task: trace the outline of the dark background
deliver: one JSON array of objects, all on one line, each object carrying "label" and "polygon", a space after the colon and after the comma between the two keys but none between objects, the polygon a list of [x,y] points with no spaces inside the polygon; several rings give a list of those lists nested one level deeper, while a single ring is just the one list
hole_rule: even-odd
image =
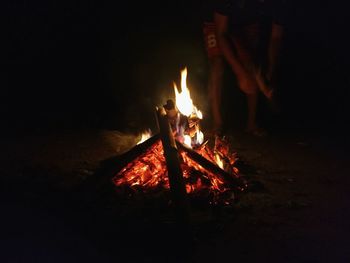
[{"label": "dark background", "polygon": [[[0,197],[3,258],[23,258],[21,262],[63,261],[74,255],[87,261],[120,262],[120,253],[129,254],[146,262],[154,262],[153,251],[163,263],[163,256],[156,248],[168,247],[173,234],[163,235],[173,228],[165,222],[158,224],[160,211],[149,210],[127,205],[107,195],[112,188],[108,173],[95,173],[97,166],[126,147],[133,137],[123,136],[113,130],[132,130],[155,126],[154,108],[173,95],[172,82],[179,79],[181,68],[188,66],[190,87],[195,103],[209,117],[206,87],[208,68],[203,45],[198,1],[155,1],[131,2],[87,0],[83,1],[5,0],[0,3],[1,21],[1,41],[0,110],[1,132],[15,136],[2,136]],[[232,249],[237,248],[238,259],[254,258],[254,263],[271,257],[280,259],[268,262],[298,262],[298,259],[321,262],[348,262],[349,212],[349,186],[347,124],[349,120],[349,64],[348,3],[339,0],[324,2],[295,0],[291,5],[288,13],[278,93],[282,110],[281,115],[269,117],[265,107],[261,117],[280,135],[265,138],[235,137],[234,145],[243,158],[242,171],[265,184],[268,191],[247,194],[248,206],[243,205],[232,216],[238,221],[228,218],[224,228],[217,222],[199,224],[199,230],[206,229],[199,239],[198,262],[233,261]],[[244,97],[236,88],[230,89],[232,83],[227,83],[223,108],[228,127],[244,121]],[[156,233],[144,212],[154,213]],[[97,134],[101,129],[114,129],[103,136]],[[145,251],[152,256],[148,261],[144,256]],[[114,158],[110,168],[115,169]],[[128,244],[136,244],[136,250]]]},{"label": "dark background", "polygon": [[[154,125],[149,123],[153,115],[154,106],[163,103],[172,93],[172,82],[178,80],[181,68],[187,66],[196,104],[206,113],[208,112],[206,100],[206,78],[208,70],[202,39],[199,6],[199,1],[177,1],[157,3],[153,1],[135,2],[103,1],[23,1],[5,1],[1,2],[2,36],[1,60],[4,65],[1,75],[1,101],[0,105],[2,122],[8,131],[21,131],[84,127],[123,129],[128,126],[141,127]],[[285,43],[283,52],[281,72],[281,84],[278,92],[283,113],[280,118],[298,127],[329,128],[343,130],[349,119],[349,83],[348,70],[349,66],[348,9],[345,1],[330,1],[323,3],[315,1],[293,1],[288,12]],[[238,93],[239,100],[244,98]]]}]

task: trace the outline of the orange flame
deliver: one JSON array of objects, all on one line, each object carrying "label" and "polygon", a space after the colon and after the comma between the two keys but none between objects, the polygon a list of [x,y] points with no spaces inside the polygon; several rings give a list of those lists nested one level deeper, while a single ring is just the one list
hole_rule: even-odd
[{"label": "orange flame", "polygon": [[204,118],[203,117],[202,112],[197,109],[194,105],[190,95],[190,92],[187,86],[187,68],[186,68],[181,71],[181,92],[179,92],[177,87],[175,83],[174,84],[174,88],[176,100],[176,105],[179,111],[184,115],[188,117],[192,115],[194,115],[200,119]]},{"label": "orange flame", "polygon": [[147,130],[143,132],[142,131],[141,138],[137,143],[137,145],[142,143],[151,137],[151,130],[149,129]]},{"label": "orange flame", "polygon": [[176,103],[177,108],[181,114],[187,116],[190,121],[191,119],[192,125],[191,129],[195,129],[193,134],[192,132],[190,136],[182,134],[179,135],[184,137],[180,139],[189,147],[192,148],[193,145],[197,146],[202,144],[204,140],[204,135],[199,129],[199,125],[198,121],[204,117],[201,111],[197,109],[197,108],[193,103],[192,99],[190,95],[190,92],[187,86],[187,68],[184,68],[181,72],[181,92],[179,92],[175,83],[174,82],[174,87]]},{"label": "orange flame", "polygon": [[[192,130],[183,132],[185,126],[179,126],[182,131],[177,134],[180,141],[190,148],[195,144],[195,151],[202,156],[225,171],[225,172],[233,177],[237,178],[239,171],[234,165],[236,160],[236,154],[231,152],[226,141],[216,138],[213,151],[207,144],[203,144],[204,139],[204,135],[199,128],[199,119],[203,118],[202,113],[194,106],[186,83],[187,73],[187,67],[181,73],[181,94],[178,90],[174,82],[174,87],[176,99],[176,107],[183,115],[187,116],[188,124]],[[170,188],[166,163],[163,150],[162,144],[159,139],[143,153],[130,163],[114,176],[113,181],[118,187],[125,186],[135,191],[140,190],[144,192]],[[242,190],[241,186],[233,186],[230,182],[226,182],[221,174],[216,174],[204,168],[190,157],[186,151],[179,151],[181,161],[181,165],[187,193],[192,194],[200,192],[207,191],[213,200],[210,202],[217,202],[219,196],[224,195],[229,191],[235,189]],[[150,138],[151,134],[150,129],[142,134],[139,144]],[[232,194],[230,198],[222,201],[227,204],[232,200]]]},{"label": "orange flame", "polygon": [[192,146],[191,143],[192,145],[191,138],[189,135],[184,135],[184,144],[190,148],[192,148]]},{"label": "orange flame", "polygon": [[215,161],[218,166],[222,169],[224,169],[224,163],[222,159],[218,153],[215,153]]}]

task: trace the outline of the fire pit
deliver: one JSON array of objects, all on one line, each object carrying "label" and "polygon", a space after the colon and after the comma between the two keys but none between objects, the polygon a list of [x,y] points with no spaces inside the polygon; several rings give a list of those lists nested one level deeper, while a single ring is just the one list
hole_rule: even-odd
[{"label": "fire pit", "polygon": [[142,135],[140,142],[126,154],[128,161],[126,165],[116,172],[112,180],[118,191],[129,189],[129,193],[141,193],[150,194],[169,190],[175,193],[172,198],[179,200],[185,196],[191,199],[200,199],[205,200],[210,204],[231,205],[239,193],[243,192],[248,187],[246,182],[235,165],[237,158],[236,153],[232,151],[230,145],[224,138],[216,137],[207,140],[200,128],[200,121],[204,116],[193,103],[186,83],[187,69],[181,71],[181,93],[174,82],[175,101],[169,100],[161,107],[156,108],[157,121],[160,132],[152,136],[150,133]]}]

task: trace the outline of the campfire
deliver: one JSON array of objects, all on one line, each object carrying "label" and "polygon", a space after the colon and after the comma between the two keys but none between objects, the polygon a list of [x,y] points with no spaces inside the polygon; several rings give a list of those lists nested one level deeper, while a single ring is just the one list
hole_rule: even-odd
[{"label": "campfire", "polygon": [[170,99],[163,106],[156,109],[159,132],[152,136],[151,132],[143,133],[140,141],[128,153],[130,161],[112,178],[118,189],[129,189],[131,193],[136,192],[148,194],[166,190],[176,191],[181,194],[181,190],[188,198],[201,198],[206,200],[211,204],[232,204],[238,194],[246,189],[247,185],[235,165],[237,158],[236,153],[232,151],[229,144],[224,138],[216,137],[211,141],[205,138],[200,126],[200,122],[203,118],[203,114],[193,103],[187,84],[187,68],[181,70],[181,91],[178,90],[176,83],[174,83],[175,101]]}]

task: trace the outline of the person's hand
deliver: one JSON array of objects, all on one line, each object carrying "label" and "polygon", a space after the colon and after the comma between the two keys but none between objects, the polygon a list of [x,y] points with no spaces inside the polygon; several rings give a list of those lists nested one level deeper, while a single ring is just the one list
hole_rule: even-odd
[{"label": "person's hand", "polygon": [[262,74],[262,70],[260,69],[259,68],[256,72],[256,81],[260,90],[265,96],[267,99],[271,100],[273,96],[273,90],[269,84],[270,82],[270,80]]}]

